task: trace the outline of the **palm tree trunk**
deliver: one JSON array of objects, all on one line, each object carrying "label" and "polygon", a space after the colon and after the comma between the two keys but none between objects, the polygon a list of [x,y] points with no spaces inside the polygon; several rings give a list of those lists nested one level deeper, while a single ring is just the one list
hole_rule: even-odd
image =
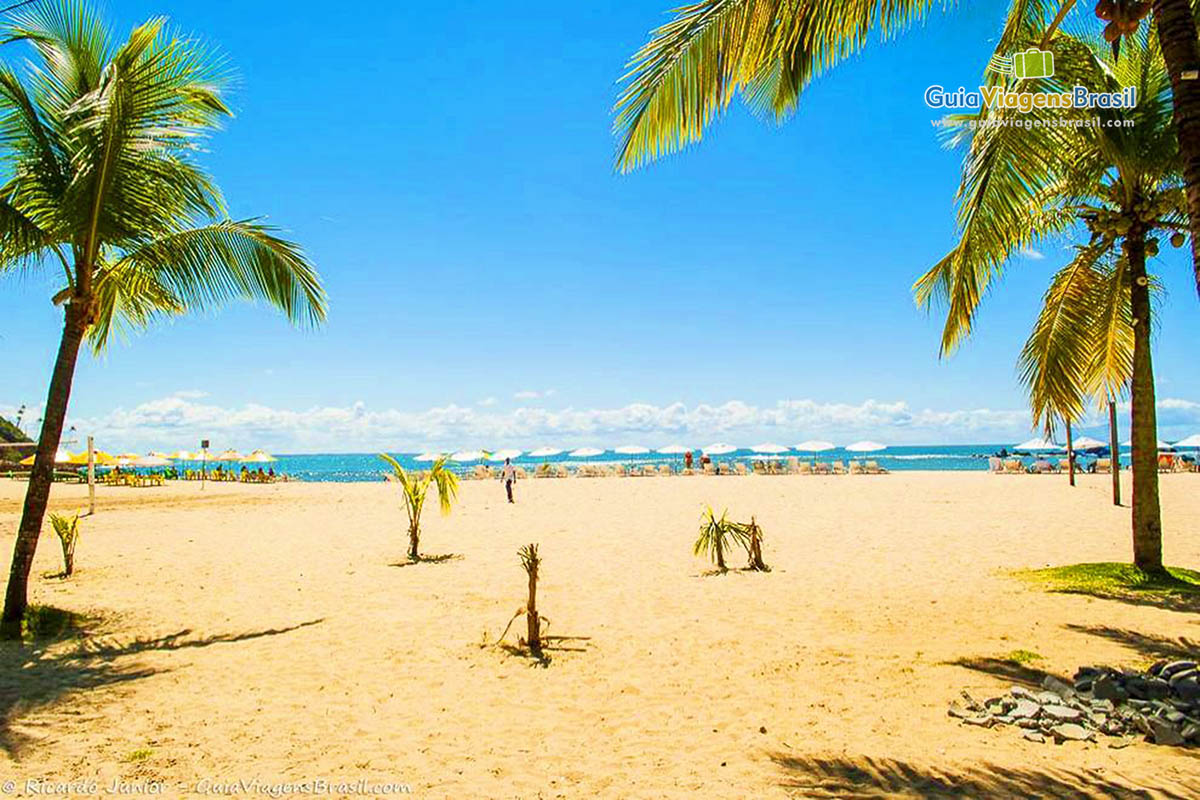
[{"label": "palm tree trunk", "polygon": [[410,541],[409,558],[413,561],[419,560],[419,522],[415,520],[411,522],[409,531]]},{"label": "palm tree trunk", "polygon": [[1189,0],[1153,0],[1153,11],[1161,50],[1171,78],[1173,93],[1174,121],[1179,150],[1182,156],[1188,210],[1190,216],[1192,256],[1197,291],[1200,292],[1200,72],[1200,43],[1197,38],[1197,29]]},{"label": "palm tree trunk", "polygon": [[1132,511],[1134,564],[1145,572],[1163,572],[1162,547],[1162,533],[1157,466],[1156,402],[1151,350],[1151,306],[1149,284],[1145,264],[1144,236],[1138,232],[1127,237],[1129,263],[1131,272],[1131,306],[1134,335],[1134,351],[1131,390],[1131,425],[1133,482]]},{"label": "palm tree trunk", "polygon": [[537,587],[539,567],[539,563],[536,559],[536,545],[530,545],[530,552],[534,555],[530,562],[528,572],[528,599],[526,608],[527,616],[527,641],[531,654],[538,658],[542,657],[542,644],[540,634],[540,620],[537,608]]},{"label": "palm tree trunk", "polygon": [[1076,486],[1075,475],[1075,462],[1073,446],[1072,426],[1070,420],[1065,420],[1069,481],[1069,486]]},{"label": "palm tree trunk", "polygon": [[1108,404],[1110,435],[1110,464],[1112,479],[1112,491],[1113,503],[1117,506],[1121,506],[1120,473],[1121,463],[1120,459],[1118,430],[1115,401],[1109,396]]},{"label": "palm tree trunk", "polygon": [[77,358],[89,319],[88,303],[71,302],[66,305],[64,329],[49,388],[40,435],[17,535],[6,593],[3,615],[0,619],[0,639],[19,639],[27,604],[28,579],[43,523],[53,478],[55,457],[59,446],[69,400]]}]

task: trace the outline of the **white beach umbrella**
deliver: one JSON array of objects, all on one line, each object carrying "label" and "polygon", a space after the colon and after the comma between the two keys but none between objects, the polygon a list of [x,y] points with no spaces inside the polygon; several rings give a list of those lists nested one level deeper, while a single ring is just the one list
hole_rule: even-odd
[{"label": "white beach umbrella", "polygon": [[601,455],[604,451],[600,449],[592,447],[581,447],[569,453],[570,456],[579,458],[590,457]]},{"label": "white beach umbrella", "polygon": [[873,452],[886,449],[887,445],[869,440],[864,440],[847,445],[844,449],[850,452]]},{"label": "white beach umbrella", "polygon": [[656,452],[660,454],[683,454],[693,449],[679,444],[674,444],[658,449]]},{"label": "white beach umbrella", "polygon": [[[1161,440],[1157,440],[1156,446],[1159,451],[1167,451],[1172,450],[1174,446]],[[1122,447],[1131,448],[1132,444],[1131,440],[1126,440],[1119,445]]]},{"label": "white beach umbrella", "polygon": [[272,463],[277,461],[277,458],[260,449],[257,449],[243,459],[243,462],[248,463]]},{"label": "white beach umbrella", "polygon": [[1060,445],[1040,437],[1038,437],[1013,446],[1013,451],[1023,451],[1030,452],[1049,451],[1056,452],[1065,449]]},{"label": "white beach umbrella", "polygon": [[1084,436],[1073,441],[1072,445],[1075,450],[1082,451],[1104,448],[1108,446],[1108,443],[1102,441],[1088,436]]},{"label": "white beach umbrella", "polygon": [[150,454],[152,455],[142,456],[132,461],[130,465],[136,467],[141,467],[146,468],[171,466],[171,462],[169,459]]},{"label": "white beach umbrella", "polygon": [[625,455],[639,455],[646,454],[650,452],[649,448],[633,445],[627,445],[614,448],[614,453]]},{"label": "white beach umbrella", "polygon": [[485,453],[480,450],[466,450],[453,453],[450,457],[454,462],[465,462],[478,461],[485,458]]},{"label": "white beach umbrella", "polygon": [[801,452],[815,453],[835,449],[836,445],[831,442],[821,440],[808,440],[795,446],[794,449]]},{"label": "white beach umbrella", "polygon": [[550,447],[542,447],[529,452],[529,457],[542,458],[549,457],[558,455],[562,453],[562,450]]},{"label": "white beach umbrella", "polygon": [[516,449],[502,449],[490,455],[489,460],[498,462],[502,462],[506,459],[514,459],[519,457],[523,451]]},{"label": "white beach umbrella", "polygon": [[1193,449],[1200,449],[1200,434],[1196,434],[1176,442],[1174,445],[1176,448]]},{"label": "white beach umbrella", "polygon": [[735,452],[739,448],[725,443],[715,443],[703,448],[703,453],[710,456],[717,455],[723,455]]},{"label": "white beach umbrella", "polygon": [[242,461],[246,457],[241,453],[235,450],[230,449],[223,452],[216,456],[210,457],[210,460],[221,461]]},{"label": "white beach umbrella", "polygon": [[780,454],[788,452],[790,448],[774,443],[761,443],[750,448],[752,452],[763,454]]}]

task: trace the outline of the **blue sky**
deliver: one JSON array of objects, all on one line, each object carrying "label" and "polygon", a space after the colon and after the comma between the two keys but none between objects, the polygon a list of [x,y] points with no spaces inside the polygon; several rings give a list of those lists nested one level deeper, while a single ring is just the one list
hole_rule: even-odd
[{"label": "blue sky", "polygon": [[[343,8],[301,0],[139,2],[106,5],[118,31],[158,12],[222,49],[238,72],[231,99],[237,114],[204,156],[238,216],[265,215],[301,243],[319,266],[332,301],[329,323],[317,332],[296,332],[266,309],[241,306],[160,326],[97,359],[80,360],[70,422],[113,448],[190,447],[201,434],[218,444],[285,451],[636,442],[846,439],[867,435],[895,443],[1006,441],[1030,430],[1013,364],[1050,275],[1066,255],[1056,246],[1017,261],[983,308],[976,337],[952,359],[937,358],[939,321],[915,310],[908,287],[951,243],[960,156],[940,147],[921,95],[930,83],[977,86],[1006,3],[971,2],[853,60],[816,81],[793,120],[779,127],[734,108],[700,146],[625,177],[612,172],[611,108],[623,63],[672,4],[658,0],[605,3],[365,3]],[[0,413],[42,403],[60,327],[52,276],[0,283],[0,333],[6,373]],[[1200,315],[1184,256],[1166,247],[1157,269],[1169,287],[1155,355],[1165,434],[1173,439],[1200,430],[1200,377],[1193,365]]]}]

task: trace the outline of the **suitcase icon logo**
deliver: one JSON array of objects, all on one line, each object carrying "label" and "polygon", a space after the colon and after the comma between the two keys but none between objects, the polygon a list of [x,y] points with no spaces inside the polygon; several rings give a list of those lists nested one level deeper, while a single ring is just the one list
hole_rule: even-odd
[{"label": "suitcase icon logo", "polygon": [[1016,53],[1010,57],[1001,57],[993,56],[989,62],[988,69],[991,71],[1012,76],[1018,79],[1031,79],[1052,77],[1054,73],[1054,60],[1052,52],[1040,50],[1036,48],[1030,48],[1025,51]]}]

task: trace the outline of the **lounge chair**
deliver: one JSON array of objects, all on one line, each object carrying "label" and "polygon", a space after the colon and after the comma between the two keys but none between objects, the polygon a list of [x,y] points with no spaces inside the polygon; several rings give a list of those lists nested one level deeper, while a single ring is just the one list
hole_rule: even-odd
[{"label": "lounge chair", "polygon": [[744,476],[748,474],[746,465],[740,462],[735,464],[735,470],[737,475]]},{"label": "lounge chair", "polygon": [[1002,473],[1004,470],[1004,463],[999,457],[993,456],[988,458],[989,472],[994,473]]},{"label": "lounge chair", "polygon": [[715,465],[711,462],[707,462],[703,464],[703,473],[706,475],[716,475],[717,473]]},{"label": "lounge chair", "polygon": [[1026,470],[1022,461],[1018,459],[1011,459],[1005,463],[1005,474],[1024,474]]},{"label": "lounge chair", "polygon": [[833,470],[834,474],[846,474],[847,472],[846,468],[842,461],[838,460],[833,462]]},{"label": "lounge chair", "polygon": [[800,463],[798,470],[799,474],[804,475],[809,475],[813,474],[813,465],[806,461]]},{"label": "lounge chair", "polygon": [[818,474],[826,475],[834,473],[830,463],[826,462],[817,462],[814,467],[814,472]]},{"label": "lounge chair", "polygon": [[673,473],[670,465],[664,464],[659,466],[658,473],[662,476],[671,476]]},{"label": "lounge chair", "polygon": [[796,474],[799,470],[799,458],[792,456],[794,457],[788,457],[786,464],[787,474]]},{"label": "lounge chair", "polygon": [[888,474],[888,470],[880,466],[877,461],[869,460],[865,462],[864,468],[868,474]]},{"label": "lounge chair", "polygon": [[857,461],[849,461],[849,474],[867,474],[863,464]]}]

